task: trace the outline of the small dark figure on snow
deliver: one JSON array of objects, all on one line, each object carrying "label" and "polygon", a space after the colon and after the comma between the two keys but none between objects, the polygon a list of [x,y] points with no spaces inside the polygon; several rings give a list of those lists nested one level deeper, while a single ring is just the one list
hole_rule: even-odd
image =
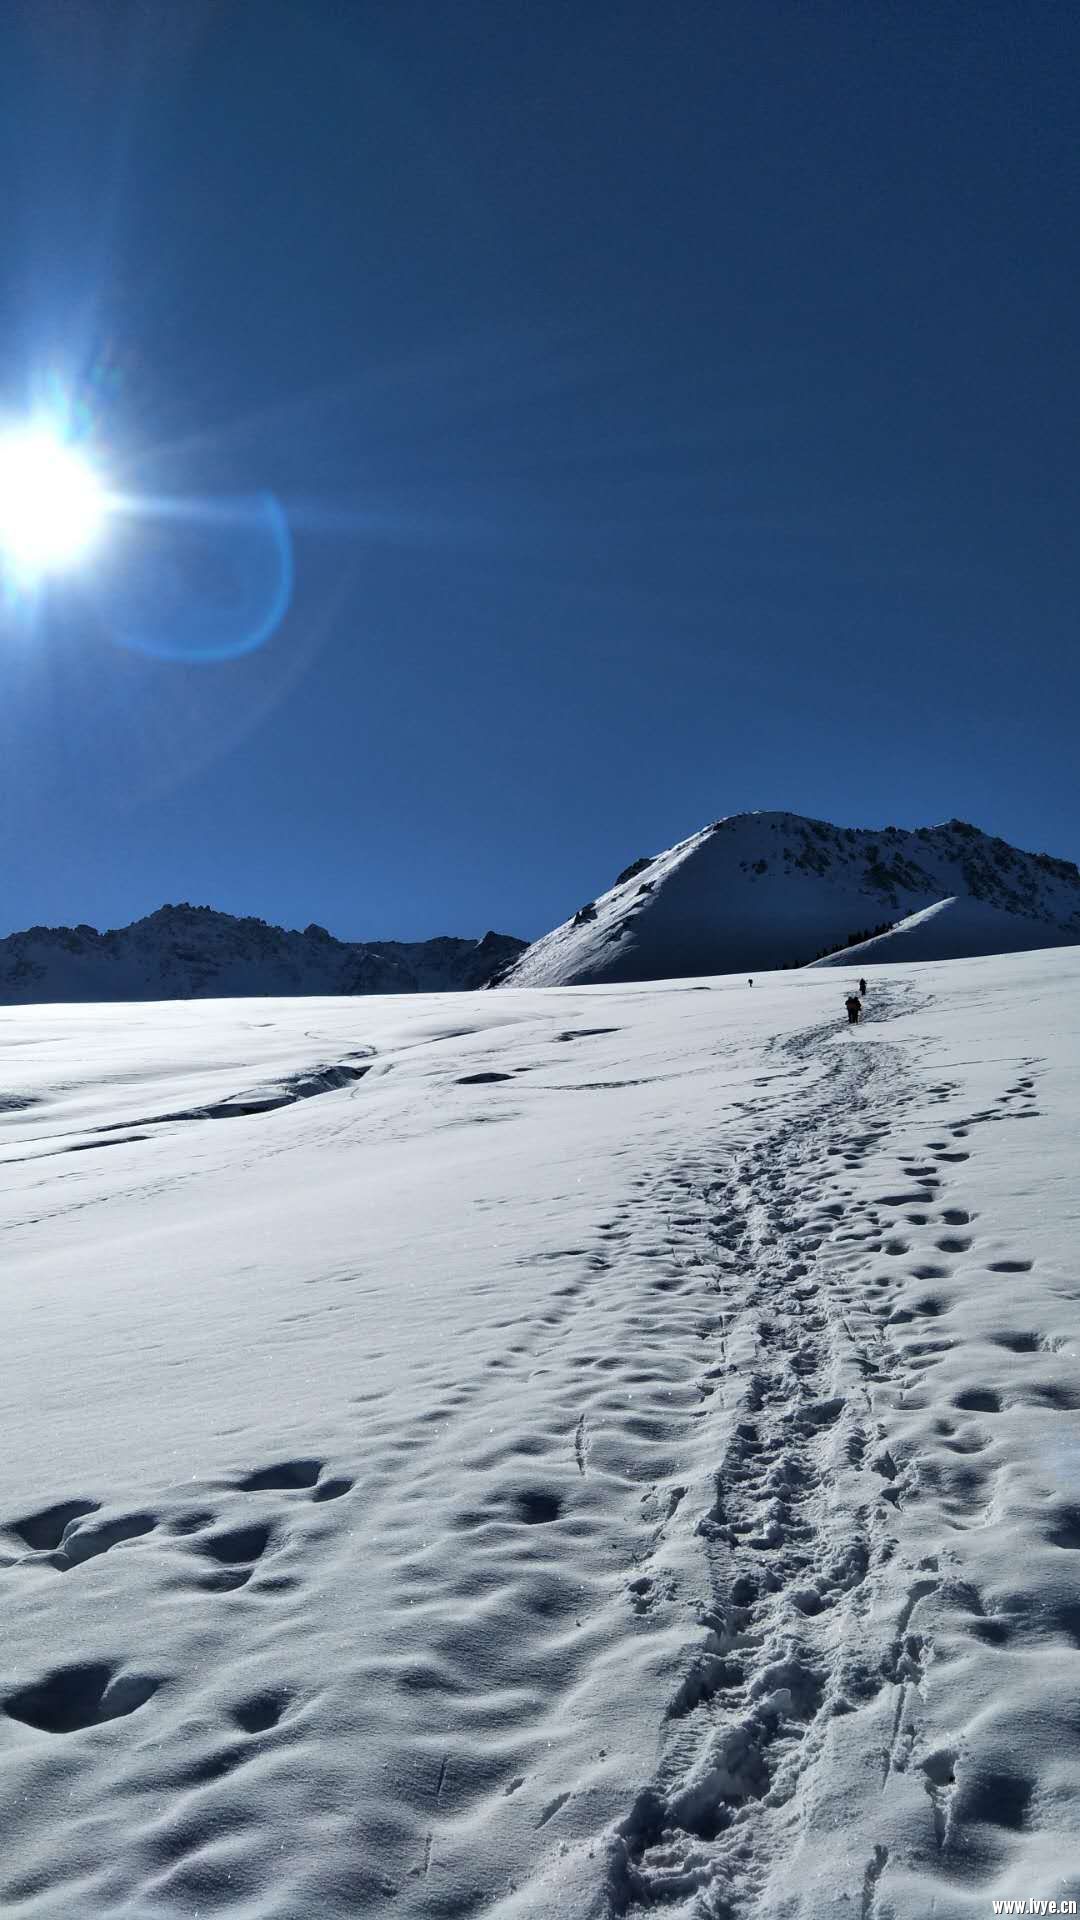
[{"label": "small dark figure on snow", "polygon": [[867,991],[867,984],[866,979],[861,977],[859,981],[859,991],[861,996],[865,996]]},{"label": "small dark figure on snow", "polygon": [[752,976],[748,980],[748,985],[752,988],[754,983]]},{"label": "small dark figure on snow", "polygon": [[856,1025],[859,1021],[861,1012],[861,1002],[858,994],[850,994],[845,1001],[849,1022]]}]

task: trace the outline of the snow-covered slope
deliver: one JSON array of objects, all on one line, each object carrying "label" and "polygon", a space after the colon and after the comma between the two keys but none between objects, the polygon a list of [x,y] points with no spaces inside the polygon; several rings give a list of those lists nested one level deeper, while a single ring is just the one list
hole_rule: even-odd
[{"label": "snow-covered slope", "polygon": [[[1055,943],[1046,939],[1045,928],[988,902],[971,898],[947,898],[896,922],[889,930],[811,963],[819,967],[974,957],[985,954],[1027,951]],[[1080,939],[1079,931],[1072,938]]]},{"label": "snow-covered slope", "polygon": [[1075,1141],[1080,1114],[1080,950],[887,969],[871,982],[864,1025],[842,1023],[850,971],[498,995],[0,1010],[0,1222],[4,1365],[0,1373],[0,1907],[6,1920],[648,1920],[981,1920],[1002,1897],[1080,1898],[1080,1291],[1076,1255]]},{"label": "snow-covered slope", "polygon": [[255,918],[241,918],[185,904],[165,907],[127,927],[100,934],[93,927],[32,928],[0,940],[0,1003],[14,1004],[301,994],[341,995],[470,989],[484,985],[492,973],[512,961],[526,944],[512,937],[489,932],[479,941],[446,937],[419,943],[351,943],[338,941],[316,924],[301,932],[282,929]]},{"label": "snow-covered slope", "polygon": [[1019,851],[961,821],[915,831],[843,829],[788,813],[751,813],[725,818],[652,860],[635,862],[609,891],[528,948],[497,984],[523,986],[646,980],[804,965],[847,945],[855,933],[870,933],[948,901],[950,910],[889,943],[861,949],[865,961],[943,958],[1046,947],[1080,942],[1080,873],[1071,862]]}]

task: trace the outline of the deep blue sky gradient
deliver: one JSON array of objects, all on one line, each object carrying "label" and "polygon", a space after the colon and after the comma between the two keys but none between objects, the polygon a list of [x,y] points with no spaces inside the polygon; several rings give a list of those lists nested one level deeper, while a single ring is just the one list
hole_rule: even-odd
[{"label": "deep blue sky gradient", "polygon": [[144,4],[9,0],[0,15],[0,166],[6,211],[0,278],[0,403],[18,413],[49,363],[93,387],[102,455],[123,487],[188,495],[272,490],[290,516],[297,569],[292,611],[261,651],[219,665],[177,665],[118,647],[87,579],[52,589],[36,618],[0,613],[3,932],[37,921],[115,925],[180,898],[357,938],[547,929],[634,859],[741,808],[787,807],[845,824],[917,826],[957,814],[1024,846],[1079,857],[1080,353],[1079,13],[1073,5],[787,4],[785,0],[284,0]]}]

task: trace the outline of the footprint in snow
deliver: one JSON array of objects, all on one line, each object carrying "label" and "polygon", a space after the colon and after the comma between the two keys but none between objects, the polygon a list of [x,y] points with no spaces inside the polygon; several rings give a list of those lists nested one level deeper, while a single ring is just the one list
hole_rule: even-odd
[{"label": "footprint in snow", "polygon": [[162,1684],[162,1676],[124,1672],[117,1667],[103,1662],[78,1664],[55,1669],[41,1679],[6,1696],[2,1709],[7,1716],[38,1730],[54,1734],[72,1733],[130,1714],[146,1703]]},{"label": "footprint in snow", "polygon": [[59,1570],[66,1571],[104,1553],[117,1544],[144,1536],[155,1529],[159,1523],[159,1516],[152,1512],[134,1512],[81,1524],[77,1523],[66,1530],[60,1546],[50,1558]]},{"label": "footprint in snow", "polygon": [[1035,1330],[1023,1330],[1019,1331],[1001,1331],[988,1336],[990,1343],[1017,1353],[1033,1353],[1041,1350],[1043,1343],[1040,1335]]},{"label": "footprint in snow", "polygon": [[231,1591],[243,1585],[251,1578],[255,1566],[275,1538],[274,1530],[269,1524],[259,1523],[221,1530],[197,1541],[198,1553],[216,1564],[197,1582],[205,1591]]},{"label": "footprint in snow", "polygon": [[65,1531],[73,1522],[89,1514],[99,1511],[100,1503],[90,1499],[74,1499],[53,1505],[9,1522],[6,1530],[16,1534],[33,1552],[46,1552],[60,1547]]},{"label": "footprint in snow", "polygon": [[250,1735],[260,1734],[272,1729],[277,1725],[290,1702],[290,1695],[283,1691],[268,1689],[236,1702],[230,1710],[230,1715],[238,1728]]},{"label": "footprint in snow", "polygon": [[273,1464],[250,1473],[236,1483],[238,1490],[248,1492],[310,1490],[312,1501],[323,1502],[338,1498],[350,1491],[354,1483],[343,1475],[322,1479],[325,1463],[316,1458],[297,1458]]},{"label": "footprint in snow", "polygon": [[953,1398],[952,1404],[960,1410],[985,1413],[1001,1413],[1003,1406],[1002,1398],[994,1389],[973,1387],[957,1393]]}]

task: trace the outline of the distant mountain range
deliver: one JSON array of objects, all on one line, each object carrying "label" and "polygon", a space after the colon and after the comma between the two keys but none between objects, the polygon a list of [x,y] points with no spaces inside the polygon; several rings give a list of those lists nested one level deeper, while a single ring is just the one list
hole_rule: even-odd
[{"label": "distant mountain range", "polygon": [[225,997],[437,992],[482,987],[524,949],[524,941],[490,931],[479,940],[445,937],[417,943],[339,941],[314,923],[301,933],[201,907],[170,904],[126,927],[102,933],[87,925],[56,928],[35,927],[0,940],[0,1004],[211,998]]},{"label": "distant mountain range", "polygon": [[582,905],[573,917],[529,946],[495,983],[505,987],[622,982],[726,973],[752,973],[787,967],[934,960],[1080,943],[1080,870],[1070,861],[1021,851],[961,820],[919,829],[847,829],[787,812],[756,812],[727,816],[662,854],[633,861],[606,892]]},{"label": "distant mountain range", "polygon": [[29,929],[0,940],[0,1004],[311,995],[356,995],[635,981],[818,965],[860,965],[964,957],[1080,943],[1080,870],[1070,861],[1019,850],[961,820],[919,829],[848,829],[786,812],[755,812],[723,818],[665,852],[633,861],[610,888],[533,944],[490,931],[479,940],[445,937],[417,943],[339,941],[317,924],[299,932],[186,904],[165,907],[127,927],[102,933],[89,926]]}]

